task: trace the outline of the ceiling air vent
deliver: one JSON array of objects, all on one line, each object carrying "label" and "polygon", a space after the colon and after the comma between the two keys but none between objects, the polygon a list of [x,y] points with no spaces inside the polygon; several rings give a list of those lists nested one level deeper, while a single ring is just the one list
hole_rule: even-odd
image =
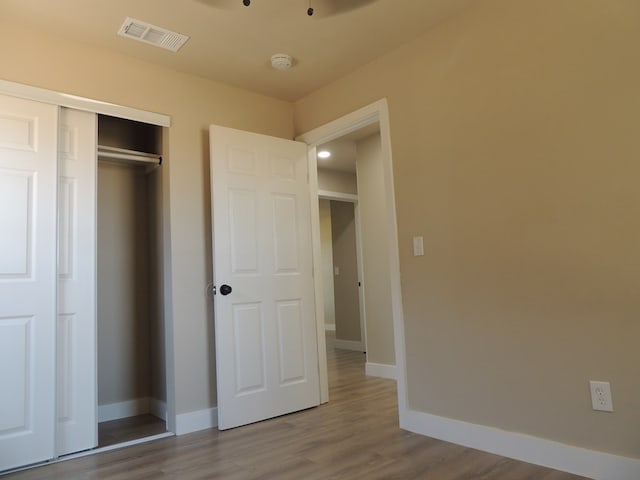
[{"label": "ceiling air vent", "polygon": [[189,37],[163,28],[152,25],[142,21],[130,18],[126,18],[123,24],[118,31],[118,35],[136,40],[176,52],[185,44]]}]

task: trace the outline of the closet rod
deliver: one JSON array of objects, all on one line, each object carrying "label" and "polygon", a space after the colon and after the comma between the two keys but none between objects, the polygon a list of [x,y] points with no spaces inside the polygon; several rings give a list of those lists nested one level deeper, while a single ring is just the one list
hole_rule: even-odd
[{"label": "closet rod", "polygon": [[98,145],[98,159],[113,160],[125,162],[132,162],[137,163],[150,164],[158,166],[162,164],[162,156],[157,154],[153,154],[118,148],[113,147],[109,147]]}]

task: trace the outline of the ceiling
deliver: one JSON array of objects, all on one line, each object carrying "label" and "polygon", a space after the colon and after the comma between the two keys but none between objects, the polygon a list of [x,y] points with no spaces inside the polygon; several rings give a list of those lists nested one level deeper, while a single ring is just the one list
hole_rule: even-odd
[{"label": "ceiling", "polygon": [[375,123],[361,128],[344,136],[321,145],[316,146],[318,152],[325,150],[332,155],[328,158],[317,158],[318,169],[335,171],[356,174],[357,142],[374,134],[379,132],[379,125],[376,121]]},{"label": "ceiling", "polygon": [[[248,8],[239,0],[0,0],[0,13],[2,20],[114,51],[175,69],[292,102],[337,79],[445,21],[470,4],[472,0],[253,0]],[[127,16],[192,37],[177,54],[121,37],[116,34]],[[294,67],[285,73],[271,68],[269,58],[276,53],[286,53],[294,58]],[[311,18],[305,13],[310,3],[316,13]]]}]

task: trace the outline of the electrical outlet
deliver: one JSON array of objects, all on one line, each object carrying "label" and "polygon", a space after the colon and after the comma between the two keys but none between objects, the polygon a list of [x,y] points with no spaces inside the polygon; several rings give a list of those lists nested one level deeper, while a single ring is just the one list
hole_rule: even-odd
[{"label": "electrical outlet", "polygon": [[590,386],[592,405],[593,410],[611,412],[613,412],[613,405],[610,384],[609,382],[595,381],[589,381]]}]

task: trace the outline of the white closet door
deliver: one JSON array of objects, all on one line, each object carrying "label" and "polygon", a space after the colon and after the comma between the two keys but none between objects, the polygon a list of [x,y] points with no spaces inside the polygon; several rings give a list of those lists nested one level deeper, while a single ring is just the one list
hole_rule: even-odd
[{"label": "white closet door", "polygon": [[0,471],[19,466],[49,459],[55,455],[55,397],[56,237],[56,185],[57,129],[58,107],[0,95],[0,383],[2,390],[0,397]]},{"label": "white closet door", "polygon": [[93,113],[61,108],[60,115],[58,220],[58,309],[57,342],[57,438],[56,454],[61,455],[97,447],[96,342],[96,251],[96,160],[97,116]]}]

